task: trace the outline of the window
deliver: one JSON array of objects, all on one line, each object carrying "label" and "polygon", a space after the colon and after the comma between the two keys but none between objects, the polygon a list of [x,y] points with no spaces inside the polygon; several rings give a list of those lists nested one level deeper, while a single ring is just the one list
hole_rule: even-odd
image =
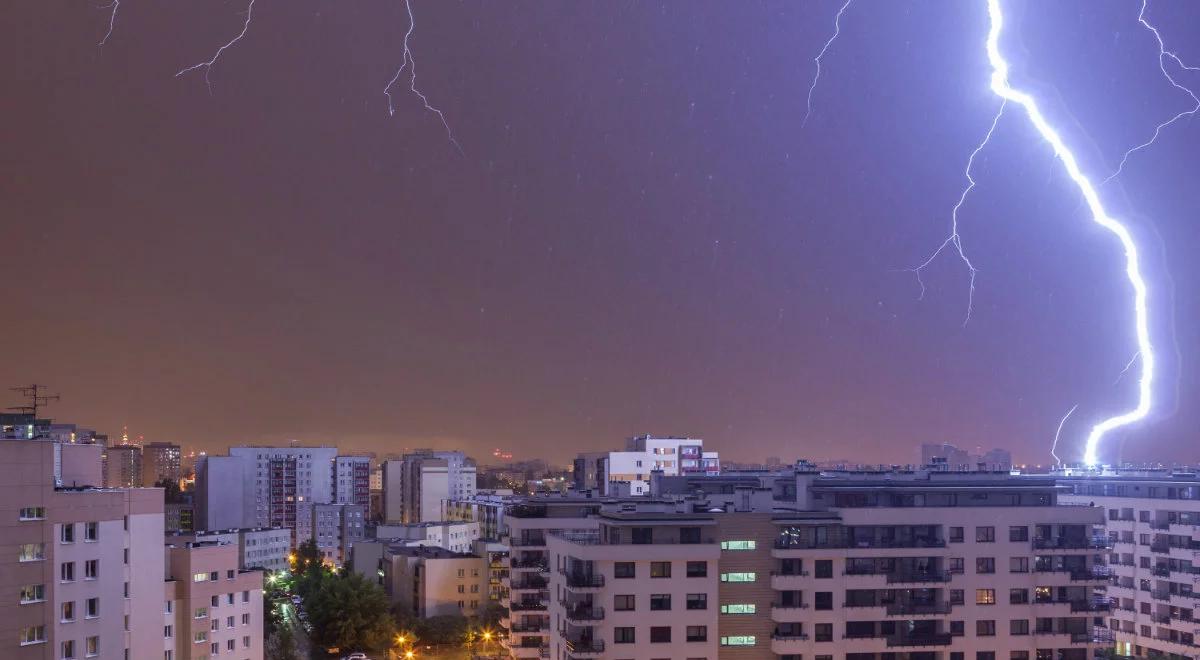
[{"label": "window", "polygon": [[251,640],[250,636],[243,636],[242,641],[243,639],[243,647],[245,648],[249,648],[251,644]]},{"label": "window", "polygon": [[814,563],[815,577],[825,579],[833,577],[833,564],[832,560],[816,560]]},{"label": "window", "polygon": [[230,569],[226,571],[228,580],[232,580],[235,579],[235,570],[231,569]]},{"label": "window", "polygon": [[61,526],[60,533],[60,542],[64,544],[70,544],[75,542],[75,525],[72,523],[65,523]]},{"label": "window", "polygon": [[228,616],[226,619],[226,626],[227,628],[231,628],[235,626],[235,617],[233,616]]},{"label": "window", "polygon": [[209,580],[212,581],[217,581],[219,578],[219,572],[217,571],[212,571],[209,575]]},{"label": "window", "polygon": [[948,572],[954,574],[960,574],[965,573],[964,558],[960,557],[952,557],[948,559]]},{"label": "window", "polygon": [[720,606],[720,612],[723,614],[756,614],[756,604],[752,603],[745,603],[743,604],[724,604]]},{"label": "window", "polygon": [[949,527],[949,542],[954,543],[962,543],[964,540],[964,527]]},{"label": "window", "polygon": [[630,644],[635,643],[635,627],[614,627],[614,643],[619,644]]},{"label": "window", "polygon": [[995,559],[991,557],[980,557],[976,559],[976,574],[990,574],[995,573]]},{"label": "window", "polygon": [[242,593],[242,602],[247,604],[250,600],[250,594],[249,590],[244,590]]},{"label": "window", "polygon": [[85,654],[89,657],[99,655],[99,636],[90,636],[85,639]]},{"label": "window", "polygon": [[650,643],[671,643],[671,626],[652,626],[650,629]]},{"label": "window", "polygon": [[1027,573],[1029,570],[1029,564],[1028,557],[1010,557],[1010,573]]},{"label": "window", "polygon": [[164,638],[169,638],[173,637],[173,625],[165,625],[164,628]]},{"label": "window", "polygon": [[43,543],[32,543],[28,544],[23,544],[19,546],[19,561],[24,562],[44,560],[45,556]]},{"label": "window", "polygon": [[707,593],[699,593],[697,594],[687,594],[686,599],[686,610],[707,610]]},{"label": "window", "polygon": [[61,609],[60,620],[63,622],[71,622],[75,620],[75,601],[68,601],[61,604]]},{"label": "window", "polygon": [[98,540],[98,522],[88,522],[84,523],[85,531],[84,541],[88,542],[94,542]]},{"label": "window", "polygon": [[650,578],[667,578],[671,577],[671,562],[651,562],[650,567]]},{"label": "window", "polygon": [[722,550],[738,551],[751,550],[756,550],[756,541],[752,540],[732,540],[730,541],[723,541],[719,544]]},{"label": "window", "polygon": [[994,589],[976,589],[976,605],[994,605],[996,602]]},{"label": "window", "polygon": [[991,526],[976,526],[976,542],[995,542],[995,528]]},{"label": "window", "polygon": [[978,620],[976,623],[976,636],[995,636],[996,633],[995,620]]},{"label": "window", "polygon": [[1009,537],[1010,542],[1024,542],[1029,540],[1028,531],[1028,527],[1024,526],[1010,526]]},{"label": "window", "polygon": [[707,577],[707,562],[703,561],[688,561],[686,564],[686,576],[690,578],[697,577]]},{"label": "window", "polygon": [[953,636],[961,636],[965,635],[965,622],[960,620],[953,620],[949,622],[949,633]]},{"label": "window", "polygon": [[202,643],[207,642],[208,635],[208,631],[198,631],[194,633],[194,643]]},{"label": "window", "polygon": [[720,639],[720,645],[725,646],[755,646],[756,642],[756,637],[751,635],[752,636],[741,635],[743,636],[722,636]]},{"label": "window", "polygon": [[210,650],[211,654],[216,655],[220,654],[220,647],[219,642],[210,642]]},{"label": "window", "polygon": [[815,592],[814,597],[814,608],[817,610],[833,610],[833,592]]},{"label": "window", "polygon": [[1029,660],[1029,651],[1010,651],[1010,660]]},{"label": "window", "polygon": [[60,582],[70,582],[74,581],[74,562],[65,562],[60,565]]},{"label": "window", "polygon": [[731,573],[720,573],[720,580],[723,582],[737,583],[742,582],[756,582],[756,573],[752,572],[733,572]]},{"label": "window", "polygon": [[956,605],[961,605],[965,603],[965,599],[964,590],[960,589],[951,589],[949,592],[949,603]]},{"label": "window", "polygon": [[242,614],[242,620],[241,618],[242,625],[249,625],[250,623],[250,614],[248,613],[244,613],[246,614]]},{"label": "window", "polygon": [[85,579],[93,580],[98,578],[98,560],[93,559],[85,561]]},{"label": "window", "polygon": [[614,610],[619,611],[631,611],[635,610],[635,595],[614,595]]},{"label": "window", "polygon": [[614,578],[636,578],[635,562],[614,562]]},{"label": "window", "polygon": [[686,626],[686,642],[707,642],[707,626]]},{"label": "window", "polygon": [[193,582],[197,583],[206,581],[208,578],[208,572],[200,572],[202,573],[197,573],[193,575]]},{"label": "window", "polygon": [[1029,621],[1024,619],[1017,619],[1015,620],[1010,620],[1010,635],[1029,635]]},{"label": "window", "polygon": [[40,520],[45,520],[45,507],[25,507],[20,509],[19,514],[19,520],[23,521]]},{"label": "window", "polygon": [[669,611],[671,608],[671,594],[652,594],[650,597],[650,610],[655,611]]},{"label": "window", "polygon": [[829,642],[833,641],[833,627],[832,623],[819,623],[814,625],[814,638],[816,642]]},{"label": "window", "polygon": [[236,640],[232,639],[226,640],[226,649],[229,651],[234,651],[236,647]]},{"label": "window", "polygon": [[976,660],[995,660],[995,652],[987,651],[976,651],[975,656]]},{"label": "window", "polygon": [[1010,604],[1025,604],[1029,602],[1028,590],[1021,588],[1010,589]]},{"label": "window", "polygon": [[20,644],[23,646],[33,644],[45,643],[46,640],[45,625],[36,625],[23,627],[20,634]]},{"label": "window", "polygon": [[43,584],[23,586],[20,590],[19,602],[22,604],[41,602],[45,600],[45,590]]},{"label": "window", "polygon": [[99,598],[97,597],[86,599],[85,604],[85,618],[94,618],[99,616]]},{"label": "window", "polygon": [[75,644],[74,640],[66,640],[61,643],[61,657],[65,660],[74,659],[76,656]]},{"label": "window", "polygon": [[[219,595],[214,595],[210,597],[210,605],[215,608],[219,606],[220,599]],[[461,591],[462,585],[459,585],[460,593],[463,591]]]},{"label": "window", "polygon": [[208,618],[208,609],[203,607],[196,609],[194,613],[194,619]]}]

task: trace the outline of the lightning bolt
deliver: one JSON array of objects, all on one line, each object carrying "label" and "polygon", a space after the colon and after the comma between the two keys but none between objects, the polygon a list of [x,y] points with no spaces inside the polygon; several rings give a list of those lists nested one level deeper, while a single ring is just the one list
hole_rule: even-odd
[{"label": "lightning bolt", "polygon": [[1200,67],[1187,66],[1173,51],[1168,50],[1158,29],[1147,20],[1146,15],[1149,0],[1143,0],[1141,6],[1138,17],[1139,23],[1153,35],[1158,45],[1158,65],[1161,73],[1173,87],[1187,94],[1192,100],[1194,105],[1191,109],[1180,112],[1169,119],[1157,125],[1150,139],[1128,150],[1124,154],[1116,171],[1102,182],[1102,186],[1120,175],[1131,155],[1149,147],[1155,143],[1162,131],[1183,118],[1195,115],[1200,109],[1200,97],[1191,89],[1179,83],[1168,70],[1166,61],[1171,60],[1183,70],[1195,72],[1200,71]]},{"label": "lightning bolt", "polygon": [[120,6],[120,0],[114,0],[111,4],[104,8],[111,8],[110,21],[107,32],[98,45],[103,47],[112,34],[115,26],[115,22]]},{"label": "lightning bolt", "polygon": [[1068,419],[1076,410],[1079,406],[1079,404],[1075,404],[1060,421],[1055,434],[1054,441],[1050,450],[1050,452],[1055,461],[1056,466],[1061,466],[1061,460],[1055,452],[1063,427]]},{"label": "lightning bolt", "polygon": [[187,73],[201,68],[205,69],[204,78],[210,94],[212,90],[209,75],[212,67],[220,57],[223,52],[239,41],[247,34],[252,18],[252,12],[256,0],[249,0],[246,12],[246,18],[241,32],[231,40],[219,48],[210,60],[182,69],[175,76],[177,78]]},{"label": "lightning bolt", "polygon": [[410,91],[421,100],[425,109],[437,115],[445,128],[450,143],[462,154],[463,150],[454,136],[443,111],[431,105],[426,95],[417,89],[416,82],[415,62],[409,44],[410,38],[415,28],[415,20],[410,0],[405,0],[406,7],[410,23],[408,30],[403,39],[402,64],[382,92],[387,97],[389,116],[394,116],[395,110],[390,90],[395,85],[406,68],[410,71]]},{"label": "lightning bolt", "polygon": [[1000,51],[999,42],[1004,20],[999,0],[987,0],[990,27],[986,41],[987,58],[992,68],[991,89],[997,95],[1022,107],[1031,123],[1062,163],[1069,177],[1079,189],[1088,207],[1094,222],[1114,235],[1123,247],[1125,254],[1125,273],[1134,294],[1133,305],[1136,340],[1141,359],[1138,401],[1133,409],[1106,419],[1093,426],[1086,440],[1084,462],[1089,466],[1097,465],[1097,449],[1100,442],[1108,432],[1144,419],[1151,409],[1155,356],[1151,343],[1147,307],[1148,289],[1140,269],[1138,250],[1130,231],[1119,221],[1108,215],[1093,184],[1081,170],[1075,156],[1043,115],[1035,99],[1030,95],[1011,86],[1009,79],[1009,65]]},{"label": "lightning bolt", "polygon": [[853,0],[846,0],[835,15],[834,24],[834,33],[825,43],[818,54],[814,57],[815,71],[807,96],[807,106],[806,113],[801,125],[802,129],[812,114],[812,99],[821,74],[821,61],[828,50],[840,34],[840,19]]},{"label": "lightning bolt", "polygon": [[968,195],[977,183],[971,173],[976,157],[989,144],[1008,101],[1003,99],[983,139],[970,154],[964,172],[968,185],[963,189],[957,202],[952,208],[951,217],[951,233],[926,260],[914,268],[905,269],[914,274],[921,288],[921,292],[918,299],[923,299],[927,289],[922,278],[922,271],[927,267],[948,247],[952,247],[969,270],[969,291],[967,311],[963,323],[964,327],[969,321],[973,307],[977,270],[963,250],[958,223],[958,214]]}]

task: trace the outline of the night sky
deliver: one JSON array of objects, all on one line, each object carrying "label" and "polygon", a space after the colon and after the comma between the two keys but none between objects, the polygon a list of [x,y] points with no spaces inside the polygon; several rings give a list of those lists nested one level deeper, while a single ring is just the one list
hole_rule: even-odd
[{"label": "night sky", "polygon": [[[692,434],[735,461],[777,456],[909,463],[921,441],[1010,448],[1018,462],[1045,463],[1057,421],[1076,403],[1060,454],[1077,459],[1089,425],[1134,404],[1136,377],[1117,377],[1134,352],[1131,301],[1118,242],[1090,220],[1076,190],[1021,112],[1008,112],[976,164],[977,186],[961,212],[963,243],[979,270],[973,317],[964,328],[968,271],[949,253],[926,272],[926,297],[910,272],[945,238],[967,156],[985,132],[999,102],[988,88],[985,3],[856,0],[825,60],[811,119],[801,127],[813,65],[840,2],[502,2],[413,0],[418,86],[445,115],[464,152],[452,147],[439,120],[401,85],[390,117],[382,90],[401,61],[407,14],[400,0],[258,0],[249,32],[212,67],[210,96],[202,71],[175,78],[176,71],[207,59],[242,28],[244,1],[124,2],[107,45],[108,11],[92,2],[16,2],[3,13],[2,292],[7,315],[0,329],[4,385],[47,382],[64,397],[47,412],[59,420],[212,450],[235,444],[295,439],[384,452],[429,445],[563,460],[580,450],[615,447],[632,434]],[[1010,20],[1002,47],[1014,65],[1013,84],[1035,91],[1090,175],[1103,179],[1161,121],[1192,106],[1157,70],[1155,41],[1137,22],[1137,0],[1005,4]],[[1133,159],[1103,197],[1114,214],[1132,224],[1146,258],[1161,374],[1153,419],[1115,437],[1100,452],[1106,460],[1197,460],[1200,270],[1200,123],[1184,120]],[[1200,3],[1154,2],[1149,15],[1183,59],[1200,63]]]}]

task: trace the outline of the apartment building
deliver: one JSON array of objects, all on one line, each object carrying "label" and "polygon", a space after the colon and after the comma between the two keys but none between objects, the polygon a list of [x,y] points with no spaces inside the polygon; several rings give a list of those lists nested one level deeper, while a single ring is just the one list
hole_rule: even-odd
[{"label": "apartment building", "polygon": [[475,495],[477,470],[473,461],[459,451],[441,451],[422,450],[404,455],[401,459],[384,461],[382,474],[383,485],[383,523],[414,523],[441,520],[443,499],[469,499]]},{"label": "apartment building", "polygon": [[163,442],[154,442],[141,445],[141,467],[142,471],[141,484],[151,486],[164,480],[178,482],[183,476],[181,464],[182,451],[180,446],[176,444]]},{"label": "apartment building", "polygon": [[249,462],[252,467],[254,496],[254,526],[296,528],[297,505],[301,503],[331,503],[334,498],[334,465],[338,450],[333,447],[276,447],[248,446],[229,448],[229,455]]},{"label": "apartment building", "polygon": [[[167,584],[165,605],[149,618],[154,621],[160,646],[162,637],[175,640],[173,654],[164,650],[163,655],[133,655],[134,658],[163,657],[167,660],[263,660],[263,574],[261,570],[241,570],[239,547],[235,543],[207,540],[166,545]],[[164,602],[156,599],[156,605]]]},{"label": "apartment building", "polygon": [[244,569],[258,568],[270,571],[289,569],[288,555],[291,551],[292,531],[281,528],[243,528],[226,530],[167,533],[166,540],[168,545],[182,545],[188,543],[214,543],[237,546],[239,553],[239,568]]},{"label": "apartment building", "polygon": [[[774,473],[738,485],[725,480],[715,493],[624,501],[597,501],[574,526],[595,525],[593,531],[526,530],[516,506],[507,514],[513,549],[510,642],[512,657],[524,657],[522,612],[548,612],[548,651],[553,658],[847,658],[851,660],[1023,660],[1083,660],[1112,642],[1107,630],[1107,537],[1096,534],[1105,517],[1098,507],[1060,505],[1060,490],[1052,478],[1014,477],[1004,473],[869,472],[821,473],[800,468],[788,474]],[[521,543],[545,542],[546,561],[529,562],[546,582],[545,592],[522,592]]]},{"label": "apartment building", "polygon": [[371,510],[371,469],[369,456],[336,456],[334,464],[334,499],[331,503],[359,505],[369,520]]},{"label": "apartment building", "polygon": [[18,660],[26,658],[162,658],[164,645],[159,615],[163,590],[163,495],[160,489],[110,489],[63,484],[98,484],[101,477],[101,446],[33,440],[0,440],[0,657]]},{"label": "apartment building", "polygon": [[104,470],[103,485],[110,488],[125,488],[142,486],[142,454],[141,447],[134,445],[117,445],[105,448],[102,463]]},{"label": "apartment building", "polygon": [[581,453],[575,460],[573,466],[574,488],[578,491],[593,490],[605,495],[636,496],[649,494],[651,475],[659,471],[666,476],[695,475],[720,475],[720,462],[718,453],[703,451],[703,440],[698,438],[660,437],[647,435],[629,438],[624,451],[593,452]]},{"label": "apartment building", "polygon": [[365,538],[366,520],[364,508],[360,505],[352,504],[313,503],[303,502],[298,505],[295,535],[297,545],[310,540],[314,541],[323,558],[335,565],[340,566],[348,561],[351,545]]},{"label": "apartment building", "polygon": [[504,515],[507,505],[519,502],[509,491],[505,491],[509,494],[498,494],[494,492],[479,492],[473,497],[465,499],[443,499],[441,519],[448,521],[460,521],[477,522],[480,526],[480,533],[482,538],[498,540],[501,536],[504,525]]},{"label": "apartment building", "polygon": [[374,538],[406,545],[423,545],[443,548],[455,552],[471,552],[475,544],[481,537],[479,524],[475,522],[453,521],[444,521],[440,522],[427,522],[404,525],[377,525],[374,529]]},{"label": "apartment building", "polygon": [[1109,625],[1116,638],[1116,653],[1123,656],[1173,658],[1200,658],[1200,541],[1200,480],[1194,472],[1176,473],[1169,470],[1119,470],[1096,474],[1064,474],[1059,481],[1071,489],[1071,494],[1062,496],[1063,501],[1083,505],[1094,505],[1105,511],[1105,529],[1112,547],[1107,561],[1113,572],[1107,593],[1113,604]]},{"label": "apartment building", "polygon": [[379,579],[389,598],[400,610],[421,618],[445,615],[474,616],[481,614],[488,604],[488,585],[489,567],[485,558],[475,554],[454,552],[441,548],[429,546],[406,546],[392,545],[385,548],[379,566]]}]

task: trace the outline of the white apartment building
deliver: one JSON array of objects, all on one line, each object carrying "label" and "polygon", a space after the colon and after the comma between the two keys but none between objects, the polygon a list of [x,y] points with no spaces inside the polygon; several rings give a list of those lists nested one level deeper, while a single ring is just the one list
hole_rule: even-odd
[{"label": "white apartment building", "polygon": [[652,473],[661,472],[663,476],[700,475],[720,475],[720,463],[718,453],[703,451],[703,440],[698,438],[658,437],[646,435],[629,438],[625,451],[593,452],[580,454],[573,464],[575,490],[595,490],[605,495],[620,496],[649,495]]},{"label": "white apartment building", "polygon": [[488,561],[479,555],[453,552],[442,548],[427,546],[412,547],[392,545],[384,549],[379,565],[381,583],[391,602],[401,610],[421,618],[446,615],[459,616],[477,616],[488,606]]},{"label": "white apartment building", "polygon": [[237,544],[211,540],[170,544],[166,546],[167,578],[165,596],[161,584],[158,597],[151,601],[152,612],[145,618],[155,626],[156,641],[162,650],[156,655],[135,653],[128,656],[133,660],[162,658],[166,660],[262,660],[264,656],[263,640],[263,572],[259,570],[239,570],[239,549]]},{"label": "white apartment building", "polygon": [[504,517],[507,506],[519,502],[508,490],[506,494],[496,494],[492,492],[479,492],[473,497],[465,499],[443,499],[441,519],[449,521],[467,521],[479,523],[481,538],[496,540],[500,539],[505,522]]},{"label": "white apartment building", "polygon": [[342,504],[349,504],[361,506],[369,518],[370,511],[371,470],[370,463],[371,459],[367,456],[336,456],[334,467],[334,498],[331,503]]},{"label": "white apartment building", "polygon": [[[760,482],[715,496],[678,496],[670,499],[598,500],[584,519],[572,521],[573,526],[596,525],[593,532],[557,530],[547,518],[525,517],[514,508],[507,515],[512,551],[512,589],[508,622],[512,657],[536,657],[545,651],[551,658],[844,658],[848,660],[1087,660],[1099,648],[1112,647],[1107,625],[1107,537],[1096,535],[1104,515],[1099,507],[1063,506],[1053,478],[1014,477],[1006,473],[816,473],[801,469],[787,475],[763,474]],[[542,631],[541,619],[516,618],[548,611],[548,648],[521,641]],[[546,519],[541,534],[521,523]],[[523,506],[543,516],[535,499]],[[544,558],[530,551],[544,543]],[[518,585],[545,589],[524,591]]]},{"label": "white apartment building", "polygon": [[246,569],[259,568],[270,571],[285,570],[289,568],[288,556],[292,546],[292,531],[284,528],[244,528],[226,530],[168,533],[167,538],[168,545],[181,545],[187,543],[197,543],[212,542],[237,546],[239,550],[239,568]]},{"label": "white apartment building", "polygon": [[376,526],[374,531],[376,539],[404,545],[420,545],[438,547],[454,552],[465,553],[472,552],[476,542],[481,538],[479,523],[462,521],[441,521],[398,525],[381,524]]},{"label": "white apartment building", "polygon": [[318,503],[332,503],[334,496],[334,464],[338,450],[333,447],[274,447],[248,446],[229,448],[229,456],[244,459],[252,465],[254,501],[254,526],[263,526],[295,528],[297,504],[305,502]]},{"label": "white apartment building", "polygon": [[1113,574],[1107,592],[1114,605],[1108,625],[1116,637],[1116,653],[1123,656],[1171,658],[1200,658],[1200,560],[1200,480],[1195,473],[1174,473],[1168,470],[1129,470],[1061,476],[1060,481],[1073,491],[1061,500],[1081,505],[1093,505],[1105,510],[1105,526],[1112,548],[1107,560]]},{"label": "white apartment building", "polygon": [[383,465],[383,523],[412,523],[441,520],[442,501],[448,499],[467,499],[475,496],[477,471],[474,462],[459,451],[441,451],[422,450],[405,456],[401,459],[385,461]]}]

